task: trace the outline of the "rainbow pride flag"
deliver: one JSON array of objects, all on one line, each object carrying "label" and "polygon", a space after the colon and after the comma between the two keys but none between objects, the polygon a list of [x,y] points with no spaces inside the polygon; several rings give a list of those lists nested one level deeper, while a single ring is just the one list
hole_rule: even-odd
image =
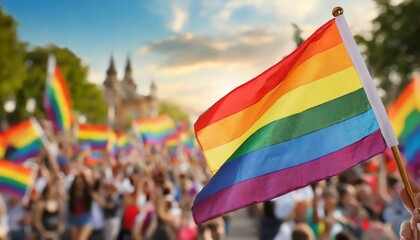
[{"label": "rainbow pride flag", "polygon": [[48,117],[51,121],[56,132],[67,130],[71,128],[73,120],[71,100],[68,88],[65,80],[58,66],[54,57],[50,56],[49,58],[47,80],[44,101],[44,106]]},{"label": "rainbow pride flag", "polygon": [[108,141],[111,136],[111,132],[113,132],[106,126],[92,125],[84,124],[80,124],[78,127],[77,133],[76,133],[78,141],[79,141],[79,145],[83,146],[87,146],[91,148],[93,150],[98,150],[107,149]]},{"label": "rainbow pride flag", "polygon": [[120,131],[116,131],[111,138],[112,140],[110,143],[112,144],[110,151],[115,154],[124,153],[129,153],[134,147],[134,146],[130,140],[129,136],[124,133]]},{"label": "rainbow pride flag", "polygon": [[20,163],[25,161],[31,158],[36,157],[44,146],[41,139],[42,132],[32,120],[28,120],[15,125],[14,125],[5,131],[4,134],[7,144],[4,158],[16,162]]},{"label": "rainbow pride flag", "polygon": [[99,151],[92,151],[84,160],[84,164],[87,166],[93,167],[96,166],[102,162],[103,157],[101,152]]},{"label": "rainbow pride flag", "polygon": [[32,168],[29,168],[22,165],[5,160],[0,160],[0,193],[4,193],[14,197],[22,199],[25,195],[28,189],[32,183],[34,175],[34,172]]},{"label": "rainbow pride flag", "polygon": [[148,118],[136,120],[133,125],[136,133],[139,137],[141,137],[145,145],[149,145],[164,144],[165,141],[176,132],[176,127],[174,121],[167,115],[162,115],[155,118]]},{"label": "rainbow pride flag", "polygon": [[195,222],[200,223],[254,203],[265,201],[315,182],[340,173],[384,151],[387,146],[397,146],[398,142],[393,132],[385,111],[363,59],[359,52],[343,15],[327,22],[287,57],[250,81],[238,87],[217,102],[199,117],[195,125],[196,136],[205,156],[207,163],[214,175],[196,197],[192,209]]},{"label": "rainbow pride flag", "polygon": [[397,136],[402,146],[402,150],[409,165],[416,169],[420,169],[420,77],[413,79],[403,91],[394,103],[388,108],[388,114]]}]

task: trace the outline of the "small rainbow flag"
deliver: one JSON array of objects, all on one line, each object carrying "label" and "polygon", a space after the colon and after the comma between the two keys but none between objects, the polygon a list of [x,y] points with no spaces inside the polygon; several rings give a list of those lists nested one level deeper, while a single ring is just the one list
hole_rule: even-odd
[{"label": "small rainbow flag", "polygon": [[149,118],[141,119],[134,121],[134,128],[137,135],[141,137],[145,145],[149,145],[164,144],[165,140],[166,140],[176,132],[176,127],[174,122],[169,116],[165,115],[160,116],[155,118]]},{"label": "small rainbow flag", "polygon": [[108,150],[114,154],[127,153],[129,153],[134,147],[134,146],[130,140],[129,136],[128,136],[124,133],[120,131],[116,131],[116,132],[110,134],[112,135],[109,142]]},{"label": "small rainbow flag", "polygon": [[84,164],[87,166],[93,167],[98,165],[98,164],[102,162],[103,157],[101,152],[99,151],[92,151],[89,156],[86,157],[84,161]]},{"label": "small rainbow flag", "polygon": [[48,117],[51,121],[56,132],[60,132],[71,128],[73,120],[71,100],[68,88],[65,80],[58,66],[54,57],[49,57],[47,78],[44,102],[44,106]]},{"label": "small rainbow flag", "polygon": [[18,162],[20,163],[38,155],[43,147],[43,144],[41,138],[42,133],[40,127],[36,123],[31,120],[27,120],[11,127],[4,132],[6,141],[7,141],[7,146],[5,154],[5,158],[14,162]]},{"label": "small rainbow flag", "polygon": [[77,133],[76,133],[79,143],[79,145],[84,146],[89,146],[92,150],[96,150],[107,149],[107,147],[108,141],[111,136],[111,132],[113,132],[106,126],[92,125],[84,124],[80,124],[78,127]]},{"label": "small rainbow flag", "polygon": [[235,89],[217,102],[199,117],[195,125],[196,135],[211,171],[215,174],[196,197],[192,209],[195,222],[200,223],[254,203],[265,201],[320,180],[340,173],[384,151],[387,146],[397,146],[398,142],[387,117],[386,112],[362,57],[352,36],[343,15],[329,21],[321,27],[291,54],[255,78]]},{"label": "small rainbow flag", "polygon": [[0,160],[0,192],[10,195],[10,196],[22,199],[25,195],[33,181],[34,173],[33,169],[26,167],[21,164],[14,163],[6,160]]},{"label": "small rainbow flag", "polygon": [[416,169],[420,169],[420,77],[413,79],[403,91],[394,103],[388,108],[388,114],[397,136],[402,146],[402,150],[406,158],[409,165]]}]

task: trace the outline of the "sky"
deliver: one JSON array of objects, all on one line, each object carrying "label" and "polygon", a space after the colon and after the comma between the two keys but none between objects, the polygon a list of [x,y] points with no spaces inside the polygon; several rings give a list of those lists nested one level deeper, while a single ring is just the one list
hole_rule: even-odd
[{"label": "sky", "polygon": [[3,11],[13,16],[19,23],[18,32],[20,39],[29,43],[31,47],[53,44],[71,49],[89,68],[88,80],[100,85],[104,80],[111,56],[113,54],[119,80],[123,77],[127,56],[131,59],[134,77],[140,94],[148,94],[150,84],[153,78],[158,86],[158,97],[176,103],[196,114],[201,113],[234,88],[258,75],[294,50],[293,31],[291,23],[296,23],[303,31],[303,37],[306,38],[325,22],[332,18],[331,11],[334,6],[343,6],[346,18],[353,33],[367,34],[372,27],[371,21],[377,14],[376,7],[372,0],[301,0],[297,1],[283,0],[181,0],[177,1],[163,0],[42,0],[38,1],[22,0],[0,0]]}]

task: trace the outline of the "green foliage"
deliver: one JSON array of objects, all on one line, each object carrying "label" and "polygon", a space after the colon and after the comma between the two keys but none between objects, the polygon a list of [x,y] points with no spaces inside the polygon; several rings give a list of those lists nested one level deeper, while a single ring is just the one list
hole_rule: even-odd
[{"label": "green foliage", "polygon": [[406,0],[397,5],[393,5],[387,0],[375,0],[378,6],[379,14],[373,21],[373,30],[370,35],[364,36],[357,36],[356,39],[360,45],[365,49],[364,53],[373,76],[380,80],[380,87],[385,90],[386,94],[384,100],[388,103],[396,98],[401,91],[408,83],[412,73],[419,70],[420,56],[420,1],[416,0]]},{"label": "green foliage", "polygon": [[293,23],[291,24],[294,30],[294,40],[297,46],[301,45],[304,41],[304,40],[301,35],[302,35],[302,31],[300,27],[297,24]]},{"label": "green foliage", "polygon": [[189,122],[189,116],[178,106],[172,103],[166,101],[162,101],[160,104],[159,109],[159,114],[166,114],[170,116],[175,122],[185,121]]},{"label": "green foliage", "polygon": [[66,81],[72,100],[72,106],[75,111],[85,114],[89,122],[96,123],[104,123],[106,118],[106,112],[107,110],[102,91],[95,85],[87,81],[88,67],[84,66],[79,58],[67,48],[59,48],[53,45],[43,47],[38,47],[26,54],[26,60],[28,67],[28,74],[23,86],[18,93],[19,99],[25,100],[18,103],[19,108],[22,111],[17,113],[24,118],[26,99],[35,98],[37,103],[37,107],[34,115],[40,118],[44,117],[44,113],[43,102],[46,77],[48,55],[52,54],[56,57],[58,65]]},{"label": "green foliage", "polygon": [[6,98],[10,95],[14,96],[17,90],[22,86],[25,75],[26,74],[24,62],[25,48],[25,44],[18,39],[16,30],[17,26],[17,22],[9,15],[5,14],[0,5],[0,105],[0,115],[4,116],[3,103]]}]

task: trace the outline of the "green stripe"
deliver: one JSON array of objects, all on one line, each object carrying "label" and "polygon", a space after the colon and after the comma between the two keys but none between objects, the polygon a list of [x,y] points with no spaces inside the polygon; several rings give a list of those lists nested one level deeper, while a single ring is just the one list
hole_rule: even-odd
[{"label": "green stripe", "polygon": [[56,123],[56,124],[60,125],[58,126],[62,131],[63,127],[63,117],[62,110],[59,105],[57,93],[51,85],[48,90],[49,91],[50,101],[52,113],[54,115]]},{"label": "green stripe", "polygon": [[371,108],[363,88],[345,95],[341,97],[309,109],[303,112],[284,118],[278,120],[264,126],[251,135],[229,158],[227,162],[231,161],[250,152],[299,137],[327,127],[340,122],[357,115],[366,111]]},{"label": "green stripe", "polygon": [[19,189],[24,190],[26,189],[27,185],[21,183],[12,179],[1,176],[0,177],[0,184],[7,184],[14,187],[15,188]]},{"label": "green stripe", "polygon": [[405,121],[404,126],[403,132],[400,134],[399,139],[401,142],[402,145],[404,143],[406,139],[416,127],[420,125],[420,112],[417,110],[413,110],[408,116]]}]

